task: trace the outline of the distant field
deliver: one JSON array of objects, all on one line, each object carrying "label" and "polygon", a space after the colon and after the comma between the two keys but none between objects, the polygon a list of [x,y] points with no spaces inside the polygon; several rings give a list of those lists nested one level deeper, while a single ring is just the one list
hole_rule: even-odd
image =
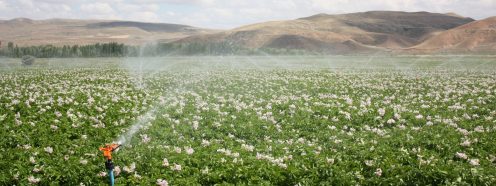
[{"label": "distant field", "polygon": [[[103,144],[120,141],[126,145],[114,155],[117,185],[154,185],[162,179],[173,185],[386,185],[496,185],[496,56],[310,56],[248,57],[230,56],[224,57],[102,58],[76,59],[38,59],[33,66],[22,66],[19,59],[0,58],[0,161],[0,185],[23,185],[37,182],[43,185],[105,185],[107,181],[103,157],[97,148]],[[132,126],[139,129],[134,133]]]},{"label": "distant field", "polygon": [[[439,55],[397,56],[368,55],[364,56],[209,56],[177,57],[117,58],[75,58],[71,59],[61,58],[37,59],[36,68],[71,68],[75,67],[88,68],[97,68],[101,67],[108,68],[125,69],[132,72],[131,67],[141,65],[144,72],[149,68],[153,71],[180,71],[199,70],[203,71],[210,70],[221,70],[230,69],[234,70],[251,69],[294,69],[298,70],[305,69],[314,69],[318,70],[335,69],[380,69],[403,70],[416,70],[420,69],[439,70],[452,70],[459,71],[463,70],[492,71],[496,70],[496,56],[492,55]],[[8,70],[22,67],[19,59],[4,58],[0,58],[0,70]],[[194,69],[189,67],[194,65]]]}]

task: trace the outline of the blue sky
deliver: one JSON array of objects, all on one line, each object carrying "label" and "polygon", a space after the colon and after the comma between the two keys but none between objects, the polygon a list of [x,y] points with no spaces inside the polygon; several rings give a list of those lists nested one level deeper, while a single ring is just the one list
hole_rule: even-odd
[{"label": "blue sky", "polygon": [[496,16],[496,0],[374,0],[245,0],[116,0],[100,0],[96,1],[88,0],[0,0],[0,19],[10,19],[20,17],[35,19],[62,18],[81,19],[99,19],[128,20],[154,22],[177,23],[209,28],[218,28],[223,29],[236,27],[247,24],[265,21],[291,19],[308,16],[319,13],[335,14],[376,10],[421,11],[427,11],[440,13],[455,12],[461,15],[479,19]]}]

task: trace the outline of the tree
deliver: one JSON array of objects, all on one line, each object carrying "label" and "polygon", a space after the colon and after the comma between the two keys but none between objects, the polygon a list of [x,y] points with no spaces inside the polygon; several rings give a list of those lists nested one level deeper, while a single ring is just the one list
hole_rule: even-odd
[{"label": "tree", "polygon": [[21,61],[23,65],[27,65],[28,66],[32,65],[35,61],[35,57],[28,55],[24,56],[23,56]]}]

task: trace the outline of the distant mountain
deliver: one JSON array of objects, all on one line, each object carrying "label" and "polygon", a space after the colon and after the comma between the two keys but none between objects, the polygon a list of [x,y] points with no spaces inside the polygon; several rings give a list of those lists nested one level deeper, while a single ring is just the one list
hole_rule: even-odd
[{"label": "distant mountain", "polygon": [[389,51],[411,47],[421,43],[430,37],[435,33],[448,30],[474,21],[473,19],[463,17],[453,14],[444,14],[423,12],[373,11],[367,12],[335,15],[321,14],[294,20],[278,21],[274,21],[250,25],[223,32],[207,35],[198,35],[181,39],[177,42],[187,43],[198,42],[202,43],[217,42],[226,42],[250,48],[259,48],[263,47],[276,48],[298,49],[340,54],[345,53],[364,52]]},{"label": "distant mountain", "polygon": [[6,42],[11,41],[21,46],[49,44],[56,45],[92,44],[100,42],[116,42],[134,45],[141,44],[152,41],[167,42],[186,37],[201,34],[206,34],[215,32],[214,30],[204,29],[186,25],[157,23],[150,23],[126,21],[92,20],[51,19],[47,20],[33,20],[25,18],[18,18],[10,20],[0,20],[0,41]]},{"label": "distant mountain", "polygon": [[[9,20],[0,20],[0,42],[12,41],[21,46],[48,44],[58,45],[71,44],[92,44],[100,42],[115,42],[136,45],[146,43],[151,41],[178,44],[193,44],[191,48],[202,48],[202,46],[237,47],[256,49],[260,48],[293,49],[319,52],[330,54],[350,54],[384,52],[401,53],[484,52],[496,52],[496,16],[478,21],[452,13],[446,14],[423,12],[376,11],[366,12],[333,15],[319,14],[294,20],[272,21],[248,25],[230,30],[212,30],[177,24],[149,23],[126,21],[56,19],[44,20],[33,20],[25,18],[20,18]],[[174,45],[182,48],[186,45]]]},{"label": "distant mountain", "polygon": [[150,32],[165,32],[169,33],[180,32],[194,32],[200,29],[193,27],[185,25],[175,24],[153,23],[134,22],[130,21],[111,21],[109,22],[102,22],[94,23],[86,25],[88,29],[89,28],[94,29],[116,28],[121,28],[132,27],[141,29]]},{"label": "distant mountain", "polygon": [[472,22],[446,31],[438,33],[428,39],[420,44],[410,48],[410,50],[418,51],[433,52],[496,52],[496,17],[491,17],[489,18]]}]

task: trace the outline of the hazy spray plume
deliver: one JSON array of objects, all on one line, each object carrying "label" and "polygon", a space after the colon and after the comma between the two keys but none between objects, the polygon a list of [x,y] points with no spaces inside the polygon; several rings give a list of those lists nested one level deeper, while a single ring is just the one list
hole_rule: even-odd
[{"label": "hazy spray plume", "polygon": [[[208,81],[209,75],[220,71],[221,70],[246,71],[247,70],[266,71],[271,74],[273,70],[327,70],[336,72],[343,71],[356,71],[361,72],[371,70],[377,70],[398,73],[415,78],[424,75],[426,69],[432,70],[453,68],[462,69],[466,69],[470,66],[462,66],[461,62],[467,58],[453,56],[453,57],[446,56],[442,57],[430,56],[391,56],[379,52],[364,56],[274,56],[266,54],[262,56],[215,56],[147,57],[148,50],[153,50],[153,47],[156,43],[151,42],[140,49],[140,57],[125,58],[122,62],[122,67],[128,71],[131,79],[137,88],[146,91],[150,88],[147,84],[153,77],[159,73],[175,72],[183,72],[187,76],[177,79],[179,81],[171,83],[174,86],[164,87],[166,91],[162,95],[163,99],[159,103],[155,103],[149,111],[138,117],[134,123],[122,134],[117,139],[118,143],[128,144],[135,135],[141,130],[151,126],[157,115],[167,107],[169,102],[189,90],[188,84],[193,84],[199,81]],[[480,62],[474,67],[482,68],[486,62]]]},{"label": "hazy spray plume", "polygon": [[[146,91],[148,87],[146,79],[151,78],[161,72],[174,71],[176,67],[175,66],[179,64],[184,65],[183,61],[178,59],[177,57],[150,57],[156,51],[157,43],[155,42],[149,42],[140,47],[139,57],[127,58],[122,62],[122,67],[128,71],[136,88]],[[173,82],[174,86],[172,87],[167,87],[167,91],[160,96],[158,102],[153,104],[152,108],[147,112],[139,117],[128,129],[128,130],[119,136],[117,140],[118,143],[124,145],[129,144],[133,137],[135,135],[141,130],[151,126],[159,111],[165,109],[169,103],[173,100],[173,98],[186,91],[184,87],[190,79],[182,79],[181,82]],[[201,70],[202,67],[194,66],[187,70]],[[199,61],[194,61],[197,63],[202,63]],[[201,80],[205,78],[197,78]],[[188,58],[195,59],[191,57],[186,57]]]},{"label": "hazy spray plume", "polygon": [[[163,64],[160,62],[159,58],[145,57],[148,55],[149,51],[156,47],[156,42],[148,42],[139,47],[139,52],[138,57],[129,57],[124,59],[121,64],[121,67],[127,70],[131,77],[131,79],[134,83],[135,87],[139,89],[146,89],[146,84],[144,76],[150,76],[158,72],[164,68]],[[119,136],[117,140],[119,144],[125,145],[129,143],[129,142],[136,133],[146,126],[151,124],[151,123],[155,118],[157,107],[158,106],[154,106],[153,108],[143,115],[139,116],[137,120],[131,126],[127,131]]]}]

